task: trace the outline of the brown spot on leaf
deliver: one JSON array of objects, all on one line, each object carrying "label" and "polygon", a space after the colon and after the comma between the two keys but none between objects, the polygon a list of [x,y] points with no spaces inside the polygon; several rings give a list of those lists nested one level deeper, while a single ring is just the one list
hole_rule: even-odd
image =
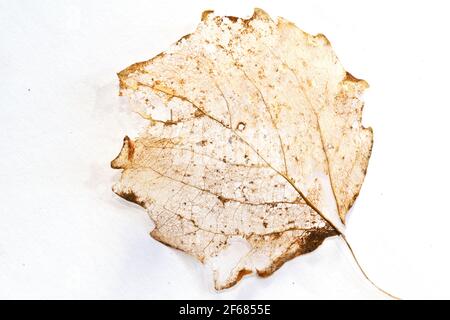
[{"label": "brown spot on leaf", "polygon": [[227,202],[231,200],[220,195],[217,196],[217,197],[222,204],[223,205],[225,205],[226,201]]},{"label": "brown spot on leaf", "polygon": [[199,118],[199,117],[203,117],[205,114],[204,112],[198,109],[196,109],[194,113],[194,117]]},{"label": "brown spot on leaf", "polygon": [[304,237],[295,240],[290,246],[288,251],[274,260],[272,264],[269,268],[258,270],[257,271],[258,276],[263,277],[267,277],[280,268],[285,262],[290,260],[300,255],[309,253],[313,251],[322,244],[325,239],[329,237],[338,235],[338,233],[334,230],[328,228],[326,229],[320,229],[314,230],[310,232]]},{"label": "brown spot on leaf", "polygon": [[239,122],[236,127],[237,130],[242,132],[243,131],[245,130],[246,124],[243,122]]},{"label": "brown spot on leaf", "polygon": [[128,143],[128,160],[130,160],[131,161],[133,157],[135,149],[134,143],[131,139],[130,140],[128,136],[126,136],[125,139]]}]

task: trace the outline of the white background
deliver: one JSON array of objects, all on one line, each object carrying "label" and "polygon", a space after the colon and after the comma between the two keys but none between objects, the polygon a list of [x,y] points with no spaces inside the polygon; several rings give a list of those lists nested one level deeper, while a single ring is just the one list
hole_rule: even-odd
[{"label": "white background", "polygon": [[309,33],[324,33],[330,40],[346,69],[356,76],[367,80],[372,85],[365,96],[364,124],[374,127],[375,143],[363,189],[348,219],[347,235],[362,265],[379,286],[402,298],[450,298],[449,209],[449,93],[450,57],[448,8],[445,1],[307,1],[45,1],[2,1],[0,9],[0,298],[251,298],[384,298],[365,282],[339,238],[328,239],[316,252],[292,260],[267,279],[248,277],[235,288],[219,293],[215,292],[203,267],[191,257],[163,246],[148,235],[153,225],[142,209],[115,196],[110,189],[119,173],[109,168],[110,161],[118,154],[124,134],[134,135],[142,123],[126,109],[126,102],[117,96],[118,82],[115,73],[135,62],[151,58],[182,36],[194,30],[203,9],[215,9],[218,14],[250,16],[254,6],[261,7],[274,17],[282,15]]}]

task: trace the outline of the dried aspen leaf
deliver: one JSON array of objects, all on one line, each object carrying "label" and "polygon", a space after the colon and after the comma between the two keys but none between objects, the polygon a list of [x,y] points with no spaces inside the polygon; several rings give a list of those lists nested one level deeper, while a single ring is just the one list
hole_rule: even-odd
[{"label": "dried aspen leaf", "polygon": [[[366,82],[355,78],[345,71],[324,35],[309,35],[281,17],[275,22],[262,10],[256,8],[252,18],[219,17],[208,11],[203,13],[201,22],[194,33],[182,38],[169,50],[148,61],[132,65],[119,73],[121,94],[128,96],[134,109],[149,120],[149,126],[134,142],[126,136],[121,152],[112,163],[112,168],[123,169],[121,180],[112,188],[117,194],[146,208],[156,227],[150,234],[159,241],[197,257],[201,262],[212,261],[215,269],[215,288],[221,289],[233,286],[246,274],[255,272],[261,276],[270,275],[289,259],[316,249],[327,237],[340,234],[335,217],[344,221],[346,214],[359,193],[365,174],[372,147],[372,131],[361,125],[362,102],[358,97],[368,86]],[[230,247],[239,238],[246,248],[240,256],[228,259]]]}]

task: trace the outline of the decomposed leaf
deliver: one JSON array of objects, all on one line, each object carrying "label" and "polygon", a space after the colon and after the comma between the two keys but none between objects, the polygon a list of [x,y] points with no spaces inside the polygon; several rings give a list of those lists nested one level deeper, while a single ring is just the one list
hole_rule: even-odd
[{"label": "decomposed leaf", "polygon": [[[134,64],[119,73],[120,93],[129,97],[133,109],[149,120],[149,125],[136,140],[125,137],[122,151],[112,162],[112,168],[123,169],[120,181],[112,188],[118,195],[145,208],[156,225],[150,235],[160,242],[188,253],[203,262],[211,262],[215,270],[215,288],[221,289],[233,286],[246,274],[270,275],[289,259],[314,250],[328,237],[342,234],[340,221],[344,221],[361,188],[372,148],[372,130],[361,125],[362,102],[359,97],[368,84],[345,71],[324,35],[308,35],[281,17],[275,22],[262,10],[256,8],[251,18],[219,17],[208,11],[203,13],[201,23],[193,33],[182,38],[167,51],[148,61]],[[246,250],[231,258],[229,251],[237,241]]]}]

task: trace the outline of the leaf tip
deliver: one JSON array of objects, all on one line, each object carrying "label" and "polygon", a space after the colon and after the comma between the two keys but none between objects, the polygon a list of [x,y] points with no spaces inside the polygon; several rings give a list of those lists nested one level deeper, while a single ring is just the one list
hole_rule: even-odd
[{"label": "leaf tip", "polygon": [[368,82],[366,80],[360,79],[351,74],[350,72],[346,71],[345,75],[343,80],[346,81],[357,83],[365,88],[368,88],[369,86]]},{"label": "leaf tip", "polygon": [[255,6],[253,14],[251,18],[252,19],[269,20],[270,20],[270,17],[268,13],[262,9]]}]

